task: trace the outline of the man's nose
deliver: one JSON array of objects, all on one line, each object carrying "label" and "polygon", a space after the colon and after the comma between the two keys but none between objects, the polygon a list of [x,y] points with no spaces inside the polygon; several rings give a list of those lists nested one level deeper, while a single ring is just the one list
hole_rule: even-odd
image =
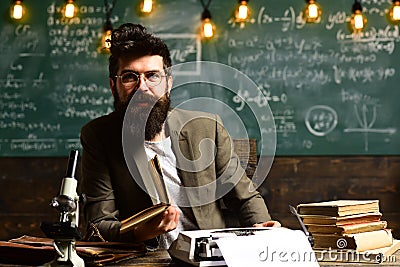
[{"label": "man's nose", "polygon": [[138,85],[137,86],[137,90],[148,91],[149,89],[149,88],[146,83],[146,79],[144,75],[142,74],[140,74],[139,77]]}]

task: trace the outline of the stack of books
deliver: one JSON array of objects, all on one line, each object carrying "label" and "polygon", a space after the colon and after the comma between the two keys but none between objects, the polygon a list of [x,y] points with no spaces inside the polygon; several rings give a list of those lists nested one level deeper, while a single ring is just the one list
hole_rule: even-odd
[{"label": "stack of books", "polygon": [[357,252],[362,252],[381,248],[390,247],[394,244],[391,229],[387,229],[387,222],[381,219],[382,214],[379,210],[379,200],[336,200],[334,201],[301,204],[297,205],[297,211],[314,239],[314,249],[325,250],[353,250]]}]

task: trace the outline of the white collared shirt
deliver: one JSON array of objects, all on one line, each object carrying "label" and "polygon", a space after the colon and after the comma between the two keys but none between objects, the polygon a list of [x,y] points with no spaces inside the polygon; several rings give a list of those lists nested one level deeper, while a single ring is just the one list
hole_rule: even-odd
[{"label": "white collared shirt", "polygon": [[[170,137],[168,137],[160,141],[145,141],[145,150],[149,161],[157,155],[160,164],[162,169],[164,179],[172,202],[171,204],[178,203],[188,203],[186,193],[177,172],[176,165],[176,158],[173,152]],[[199,229],[190,208],[181,208],[176,206],[180,213],[180,218],[176,229],[160,236],[159,241],[159,247],[167,249],[178,236],[179,232],[183,230],[194,230]]]}]

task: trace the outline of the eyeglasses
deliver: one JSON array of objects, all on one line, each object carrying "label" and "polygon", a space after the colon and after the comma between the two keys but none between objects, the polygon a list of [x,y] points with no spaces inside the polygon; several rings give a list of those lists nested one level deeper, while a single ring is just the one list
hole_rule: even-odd
[{"label": "eyeglasses", "polygon": [[143,75],[145,79],[145,82],[148,87],[154,87],[160,84],[162,80],[163,77],[167,77],[164,75],[159,71],[151,71],[143,73],[138,73],[131,71],[119,75],[114,76],[121,79],[122,84],[126,87],[130,88],[134,87],[138,85],[140,81],[140,76]]}]

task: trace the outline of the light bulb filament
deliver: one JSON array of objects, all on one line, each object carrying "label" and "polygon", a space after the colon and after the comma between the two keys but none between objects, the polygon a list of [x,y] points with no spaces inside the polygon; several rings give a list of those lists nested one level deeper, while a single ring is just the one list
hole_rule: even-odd
[{"label": "light bulb filament", "polygon": [[24,8],[21,2],[22,1],[17,0],[11,8],[11,17],[14,19],[18,20],[22,18],[24,14]]},{"label": "light bulb filament", "polygon": [[213,37],[214,33],[213,26],[210,20],[208,19],[207,19],[204,21],[203,28],[204,37],[209,38]]},{"label": "light bulb filament", "polygon": [[400,0],[395,0],[397,1],[393,1],[393,4],[391,8],[389,13],[390,17],[393,21],[399,22],[400,20]]},{"label": "light bulb filament", "polygon": [[73,18],[75,14],[75,7],[74,3],[67,3],[65,7],[65,17],[69,18]]},{"label": "light bulb filament", "polygon": [[318,8],[316,4],[310,4],[308,7],[308,16],[313,19],[316,19],[318,16]]},{"label": "light bulb filament", "polygon": [[237,19],[242,20],[246,20],[248,17],[248,8],[247,4],[241,4],[238,9],[237,15]]},{"label": "light bulb filament", "polygon": [[146,13],[150,13],[152,10],[153,5],[153,1],[151,0],[143,0],[142,8],[142,12]]}]

